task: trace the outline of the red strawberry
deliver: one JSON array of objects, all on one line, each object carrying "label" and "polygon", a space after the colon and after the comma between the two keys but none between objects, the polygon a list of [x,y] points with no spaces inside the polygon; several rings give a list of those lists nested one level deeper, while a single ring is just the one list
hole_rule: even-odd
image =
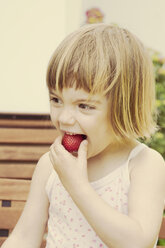
[{"label": "red strawberry", "polygon": [[83,140],[87,138],[85,137],[87,136],[79,134],[71,135],[65,133],[65,134],[62,140],[62,144],[65,148],[67,151],[72,152],[78,151],[80,145]]}]

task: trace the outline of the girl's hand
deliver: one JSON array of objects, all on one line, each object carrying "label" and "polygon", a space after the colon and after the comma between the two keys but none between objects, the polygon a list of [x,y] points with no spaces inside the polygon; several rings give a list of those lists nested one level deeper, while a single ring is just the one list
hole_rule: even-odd
[{"label": "girl's hand", "polygon": [[79,148],[77,157],[74,156],[65,149],[62,144],[62,136],[59,136],[55,141],[50,148],[50,152],[49,154],[52,164],[65,188],[69,190],[71,187],[75,187],[80,185],[82,183],[89,183],[88,179],[87,166],[87,140],[82,141]]}]

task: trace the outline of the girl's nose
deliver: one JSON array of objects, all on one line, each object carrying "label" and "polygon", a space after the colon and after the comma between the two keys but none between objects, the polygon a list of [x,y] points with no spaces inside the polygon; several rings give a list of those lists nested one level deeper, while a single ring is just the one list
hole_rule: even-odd
[{"label": "girl's nose", "polygon": [[75,119],[73,114],[72,111],[68,110],[69,109],[64,109],[60,114],[58,120],[61,124],[69,125],[73,125],[75,123]]}]

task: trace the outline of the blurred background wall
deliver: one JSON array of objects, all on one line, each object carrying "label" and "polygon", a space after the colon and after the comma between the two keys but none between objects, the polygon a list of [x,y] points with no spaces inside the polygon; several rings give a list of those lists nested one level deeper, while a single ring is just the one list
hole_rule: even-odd
[{"label": "blurred background wall", "polygon": [[68,34],[86,22],[86,11],[91,8],[98,7],[102,12],[104,16],[103,22],[114,23],[127,28],[134,33],[150,48],[157,50],[165,56],[165,31],[164,27],[165,19],[164,13],[165,7],[165,1],[163,0],[80,0],[13,0],[0,0],[0,91],[0,113],[49,113],[49,103],[45,79],[47,64],[54,50],[63,38]]}]

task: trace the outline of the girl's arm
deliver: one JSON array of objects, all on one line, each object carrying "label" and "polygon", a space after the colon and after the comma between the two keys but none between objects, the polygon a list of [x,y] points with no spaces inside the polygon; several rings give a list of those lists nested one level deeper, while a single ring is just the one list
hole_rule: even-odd
[{"label": "girl's arm", "polygon": [[48,214],[48,201],[45,190],[45,185],[50,174],[52,167],[48,154],[44,154],[39,161],[35,169],[32,179],[31,186],[28,198],[21,216],[13,231],[7,240],[3,244],[0,248],[11,248],[15,247],[20,248],[39,248],[41,244],[47,220]]},{"label": "girl's arm", "polygon": [[73,200],[97,234],[108,247],[113,248],[153,248],[155,242],[158,234],[161,222],[164,205],[165,193],[165,166],[162,157],[156,152],[148,148],[142,151],[136,158],[132,159],[130,166],[132,167],[131,178],[131,186],[129,194],[129,212],[128,216],[117,211],[108,205],[105,201],[101,199],[91,186],[86,177],[86,169],[85,171],[86,163],[86,149],[82,141],[79,151],[78,159],[71,160],[71,155],[67,154],[59,144],[57,140],[51,151],[51,159],[58,174],[64,186],[70,194]]}]

